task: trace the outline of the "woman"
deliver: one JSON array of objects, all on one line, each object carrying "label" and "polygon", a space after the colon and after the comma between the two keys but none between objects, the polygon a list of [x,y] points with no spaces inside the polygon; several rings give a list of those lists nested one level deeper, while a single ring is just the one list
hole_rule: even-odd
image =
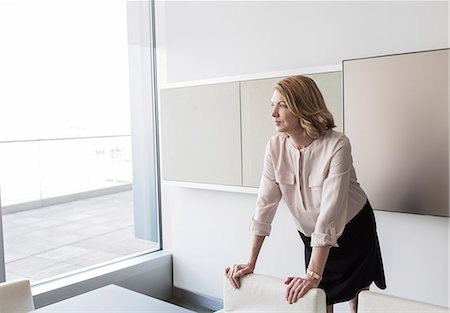
[{"label": "woman", "polygon": [[312,79],[302,76],[294,76],[283,79],[275,86],[272,100],[274,124],[279,134],[272,137],[267,145],[263,170],[257,202],[257,207],[250,228],[253,234],[250,258],[248,264],[237,264],[225,270],[226,275],[235,289],[240,287],[240,277],[253,272],[264,238],[270,234],[271,223],[282,196],[291,212],[305,247],[305,259],[306,273],[305,277],[288,277],[285,282],[287,286],[286,298],[289,303],[294,302],[312,288],[322,288],[327,296],[327,312],[333,312],[333,303],[348,301],[352,312],[356,312],[358,291],[365,289],[374,281],[379,288],[386,288],[383,268],[373,211],[364,192],[358,183],[352,163],[350,142],[344,134],[334,131],[334,118],[328,110],[320,91]]}]

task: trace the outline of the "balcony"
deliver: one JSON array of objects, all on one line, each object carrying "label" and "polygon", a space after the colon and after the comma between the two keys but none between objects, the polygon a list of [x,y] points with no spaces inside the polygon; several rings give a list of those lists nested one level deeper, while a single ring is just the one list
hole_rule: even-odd
[{"label": "balcony", "polygon": [[50,140],[37,140],[6,142],[0,142],[0,181],[1,185],[3,234],[7,280],[27,278],[34,282],[48,279],[129,256],[135,254],[158,249],[158,243],[140,239],[135,236],[131,165],[130,136],[100,137]]}]

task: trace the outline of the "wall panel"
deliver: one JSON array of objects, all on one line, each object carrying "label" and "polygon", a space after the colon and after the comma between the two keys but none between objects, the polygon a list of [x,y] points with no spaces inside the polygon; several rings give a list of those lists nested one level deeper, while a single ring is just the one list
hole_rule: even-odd
[{"label": "wall panel", "polygon": [[449,216],[449,160],[448,73],[449,49],[343,61],[344,97],[344,115],[345,133],[349,136],[352,143],[354,161],[359,180],[375,208],[383,210],[444,216]]},{"label": "wall panel", "polygon": [[241,186],[241,153],[240,130],[239,86],[237,82],[229,83],[169,89],[160,90],[161,108],[162,165],[164,179],[169,180]]}]

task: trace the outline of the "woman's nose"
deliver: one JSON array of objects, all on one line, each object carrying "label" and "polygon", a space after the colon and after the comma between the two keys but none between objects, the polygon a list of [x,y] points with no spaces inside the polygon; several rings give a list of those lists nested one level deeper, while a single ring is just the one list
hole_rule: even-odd
[{"label": "woman's nose", "polygon": [[276,117],[280,116],[278,114],[278,110],[276,106],[275,105],[272,111],[272,117],[276,118]]}]

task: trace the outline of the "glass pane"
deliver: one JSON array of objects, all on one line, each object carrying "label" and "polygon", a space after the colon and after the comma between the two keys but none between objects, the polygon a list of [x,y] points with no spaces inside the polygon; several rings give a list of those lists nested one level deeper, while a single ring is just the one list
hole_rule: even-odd
[{"label": "glass pane", "polygon": [[20,142],[0,143],[0,182],[2,206],[18,206],[26,204],[30,205],[32,201],[39,205],[40,200],[40,180],[39,159],[35,156],[39,154],[39,142],[36,141],[32,142]]},{"label": "glass pane", "polygon": [[130,185],[132,182],[131,153],[131,136],[122,136],[118,137],[73,139],[42,141],[40,143],[41,170],[42,174],[40,178],[41,180],[42,196],[44,199],[71,194],[124,185]]},{"label": "glass pane", "polygon": [[[0,96],[0,183],[6,280],[28,278],[35,283],[159,249],[157,207],[157,185],[154,134],[151,101],[137,101],[135,94],[148,91],[136,73],[152,73],[149,47],[138,47],[146,51],[135,55],[136,44],[131,49],[127,37],[127,1],[119,1],[0,2],[0,29],[6,30],[2,45],[11,49],[2,49],[0,83],[3,87]],[[150,151],[152,155],[143,157],[143,151]],[[146,99],[152,99],[151,94],[145,94]]]}]

